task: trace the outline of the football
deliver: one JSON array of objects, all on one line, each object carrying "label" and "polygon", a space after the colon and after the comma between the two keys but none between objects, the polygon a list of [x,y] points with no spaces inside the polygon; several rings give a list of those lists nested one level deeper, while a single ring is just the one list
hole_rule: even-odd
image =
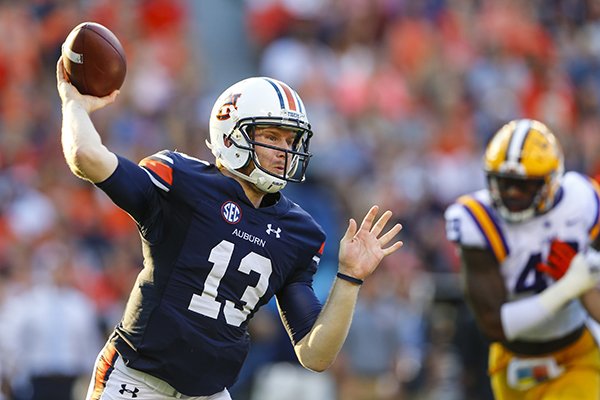
[{"label": "football", "polygon": [[64,67],[68,80],[83,94],[101,97],[108,95],[122,86],[126,73],[126,57],[122,46],[115,34],[101,24],[90,22],[85,22],[78,25],[70,32],[62,46],[62,54]]}]

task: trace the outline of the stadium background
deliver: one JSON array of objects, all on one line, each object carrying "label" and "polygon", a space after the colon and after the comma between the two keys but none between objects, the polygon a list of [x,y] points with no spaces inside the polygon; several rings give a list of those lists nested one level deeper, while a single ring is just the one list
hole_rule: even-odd
[{"label": "stadium background", "polygon": [[101,193],[69,173],[60,150],[60,105],[55,86],[55,65],[64,36],[81,21],[92,20],[108,26],[121,39],[128,57],[128,74],[117,103],[94,114],[94,120],[108,147],[136,161],[163,148],[176,149],[212,161],[205,143],[211,103],[227,85],[250,75],[267,75],[286,81],[302,95],[315,131],[307,183],[286,188],[286,193],[312,213],[328,233],[329,240],[315,283],[319,297],[324,300],[336,270],[337,243],[349,216],[361,216],[372,202],[393,210],[403,225],[404,249],[388,258],[364,286],[348,341],[331,371],[318,375],[299,369],[273,306],[263,309],[252,323],[254,346],[238,383],[231,391],[235,400],[370,399],[490,399],[485,370],[485,345],[461,299],[457,277],[458,264],[453,249],[445,239],[442,211],[457,195],[483,187],[480,158],[487,139],[503,123],[518,116],[541,119],[555,131],[565,147],[567,168],[598,176],[600,172],[600,2],[579,0],[472,0],[231,0],[209,1],[163,0],[30,0],[0,2],[0,350],[1,399],[27,398],[27,375],[80,374],[83,392],[96,354],[111,327],[117,323],[134,278],[141,266],[139,241],[134,224]]}]

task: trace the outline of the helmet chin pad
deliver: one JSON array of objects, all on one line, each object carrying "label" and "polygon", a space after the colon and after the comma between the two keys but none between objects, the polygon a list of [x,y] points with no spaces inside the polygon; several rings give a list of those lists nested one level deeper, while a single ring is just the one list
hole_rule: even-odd
[{"label": "helmet chin pad", "polygon": [[253,171],[248,175],[239,171],[239,170],[230,168],[228,165],[223,164],[227,170],[236,176],[253,184],[260,190],[266,193],[275,193],[283,189],[286,185],[288,181],[274,177],[255,167]]},{"label": "helmet chin pad", "polygon": [[267,193],[274,193],[279,191],[283,189],[286,185],[287,181],[272,176],[255,167],[253,171],[249,174],[249,181],[253,183],[260,190]]}]

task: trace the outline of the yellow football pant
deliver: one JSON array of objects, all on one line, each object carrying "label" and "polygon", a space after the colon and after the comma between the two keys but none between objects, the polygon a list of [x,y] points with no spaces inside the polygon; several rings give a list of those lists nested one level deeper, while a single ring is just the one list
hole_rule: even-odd
[{"label": "yellow football pant", "polygon": [[591,333],[586,329],[580,338],[574,343],[559,351],[547,355],[553,356],[559,364],[565,368],[564,372],[557,378],[543,382],[525,391],[518,391],[510,387],[507,382],[507,367],[514,354],[499,343],[494,343],[490,346],[489,357],[489,373],[495,400],[600,400],[600,351]]}]

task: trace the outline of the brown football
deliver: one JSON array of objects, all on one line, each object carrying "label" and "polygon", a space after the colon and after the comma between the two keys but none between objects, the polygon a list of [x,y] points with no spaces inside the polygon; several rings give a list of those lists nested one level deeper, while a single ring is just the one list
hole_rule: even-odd
[{"label": "brown football", "polygon": [[68,79],[81,93],[101,97],[108,95],[122,86],[126,73],[126,57],[122,46],[117,37],[107,28],[100,24],[92,22],[84,22],[75,27],[69,34],[63,44],[62,50],[63,62]]}]

